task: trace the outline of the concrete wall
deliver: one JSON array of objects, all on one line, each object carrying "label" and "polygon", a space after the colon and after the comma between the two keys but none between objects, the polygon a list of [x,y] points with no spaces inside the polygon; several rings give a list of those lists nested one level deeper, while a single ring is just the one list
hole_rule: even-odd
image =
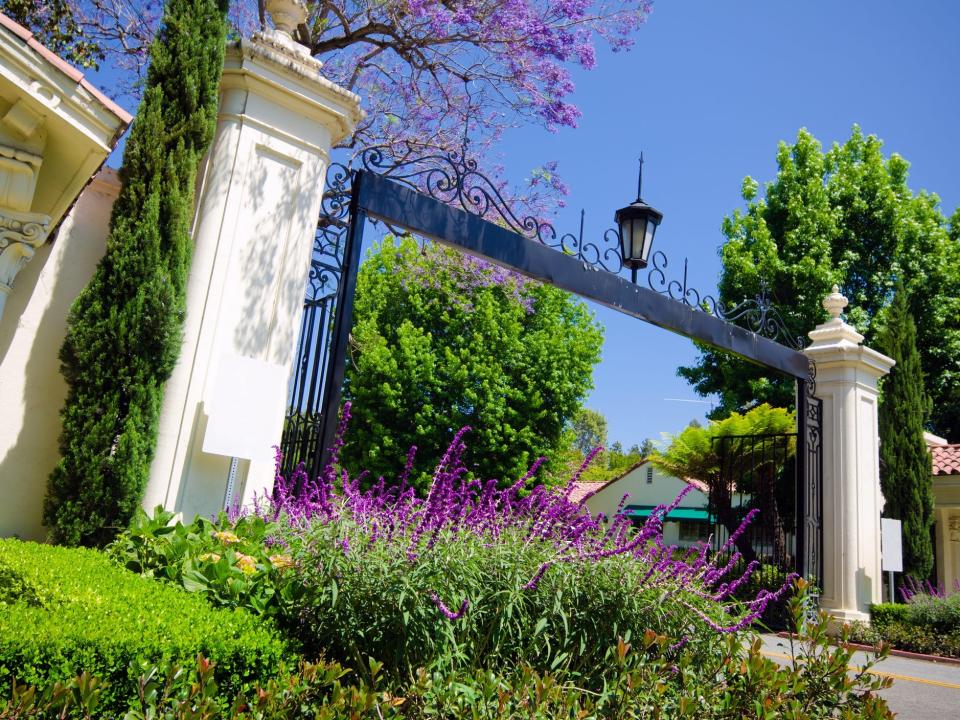
[{"label": "concrete wall", "polygon": [[99,173],[86,188],[62,223],[54,239],[38,249],[34,257],[18,274],[15,292],[8,299],[5,313],[0,320],[0,467],[0,535],[42,540],[45,532],[41,524],[42,505],[48,476],[59,459],[58,442],[61,427],[59,415],[66,393],[66,385],[59,371],[59,351],[65,334],[67,314],[74,299],[88,282],[104,252],[111,208],[119,190],[119,180],[112,170],[106,169]]}]

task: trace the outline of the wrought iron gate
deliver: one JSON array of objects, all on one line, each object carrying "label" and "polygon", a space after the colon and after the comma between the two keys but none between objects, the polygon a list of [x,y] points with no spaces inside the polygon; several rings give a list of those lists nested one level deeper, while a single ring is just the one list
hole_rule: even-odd
[{"label": "wrought iron gate", "polygon": [[[647,287],[619,276],[624,268],[616,229],[607,230],[597,243],[584,239],[582,221],[579,234],[559,234],[552,225],[535,218],[515,214],[492,182],[478,171],[476,162],[467,157],[465,146],[461,153],[417,156],[413,149],[396,159],[377,147],[362,152],[355,171],[338,164],[330,167],[317,231],[282,444],[282,471],[288,479],[301,463],[308,478],[319,475],[334,434],[344,372],[362,235],[366,217],[444,243],[667,329],[734,353],[797,379],[797,427],[792,500],[776,501],[774,526],[781,524],[775,537],[760,547],[808,577],[821,578],[821,478],[820,403],[814,396],[813,365],[800,353],[802,341],[790,336],[763,288],[757,298],[729,307],[688,285],[685,261],[681,281],[668,277],[668,257],[661,251],[654,252],[645,279]],[[772,507],[768,497],[762,509]]]},{"label": "wrought iron gate", "polygon": [[[720,436],[713,439],[713,450],[718,460],[717,472],[709,484],[708,513],[713,525],[714,550],[719,551],[735,536],[730,552],[739,552],[743,565],[758,560],[764,567],[775,567],[783,573],[797,571],[801,565],[797,552],[799,532],[802,524],[797,513],[799,480],[796,471],[796,433],[783,434],[743,435]],[[740,525],[752,511],[757,516],[742,532],[738,532]]]},{"label": "wrought iron gate", "polygon": [[347,246],[349,238],[349,209],[351,197],[351,173],[344,165],[334,164],[328,169],[319,222],[314,242],[293,375],[290,384],[287,410],[281,445],[282,460],[281,471],[289,479],[301,462],[308,477],[315,478],[322,468],[322,440],[325,436],[326,417],[324,412],[332,389],[333,349],[336,342],[336,320],[338,308],[342,307],[345,292],[351,284],[344,277],[345,261],[350,255]]},{"label": "wrought iron gate", "polygon": [[718,462],[716,473],[709,483],[708,506],[714,551],[721,551],[750,512],[755,511],[755,518],[729,547],[728,554],[739,553],[741,567],[753,561],[760,561],[766,580],[776,583],[794,571],[822,587],[821,545],[822,541],[821,507],[820,400],[807,398],[798,403],[798,424],[796,433],[721,436],[713,439],[713,450]]}]

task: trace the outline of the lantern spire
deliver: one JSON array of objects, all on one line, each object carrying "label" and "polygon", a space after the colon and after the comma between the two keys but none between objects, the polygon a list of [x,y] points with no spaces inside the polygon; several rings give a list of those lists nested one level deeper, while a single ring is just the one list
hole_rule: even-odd
[{"label": "lantern spire", "polygon": [[639,162],[638,183],[637,201],[641,201],[642,181],[642,176],[644,160],[643,152],[641,151]]}]

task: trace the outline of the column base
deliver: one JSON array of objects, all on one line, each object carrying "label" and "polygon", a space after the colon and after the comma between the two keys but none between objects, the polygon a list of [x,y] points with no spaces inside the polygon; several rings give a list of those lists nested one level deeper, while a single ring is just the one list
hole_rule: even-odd
[{"label": "column base", "polygon": [[869,613],[854,609],[831,608],[822,606],[821,610],[829,615],[829,634],[834,635],[839,635],[843,625],[849,623],[858,622],[869,625],[871,619]]}]

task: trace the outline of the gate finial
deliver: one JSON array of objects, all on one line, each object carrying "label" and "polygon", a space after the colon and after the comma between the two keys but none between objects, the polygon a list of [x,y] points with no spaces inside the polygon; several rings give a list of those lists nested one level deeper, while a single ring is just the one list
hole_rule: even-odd
[{"label": "gate finial", "polygon": [[848,299],[840,293],[838,285],[834,284],[832,287],[832,292],[825,297],[822,302],[823,307],[830,315],[834,319],[839,319],[841,313],[848,306]]},{"label": "gate finial", "polygon": [[272,33],[268,33],[274,41],[292,51],[302,54],[309,54],[308,49],[301,45],[296,40],[297,27],[306,21],[307,13],[306,3],[302,0],[267,0],[264,7],[266,11],[270,16],[275,26]]}]

